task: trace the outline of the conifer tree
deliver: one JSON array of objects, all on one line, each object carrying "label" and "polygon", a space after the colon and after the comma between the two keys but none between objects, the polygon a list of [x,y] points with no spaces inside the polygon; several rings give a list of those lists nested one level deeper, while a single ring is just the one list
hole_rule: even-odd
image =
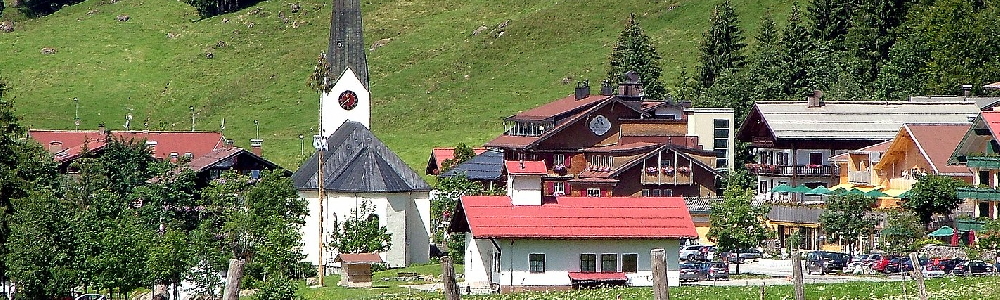
[{"label": "conifer tree", "polygon": [[906,0],[864,0],[858,4],[852,18],[852,26],[845,37],[845,49],[848,53],[848,65],[852,76],[865,93],[877,98],[873,93],[874,83],[882,66],[888,62],[890,50],[895,43],[898,35],[896,31],[909,9],[910,1]]},{"label": "conifer tree", "polygon": [[712,25],[703,35],[703,39],[699,48],[700,52],[699,61],[700,65],[697,69],[696,80],[698,85],[694,90],[701,91],[711,88],[715,83],[718,77],[727,73],[732,74],[736,73],[745,65],[746,57],[743,53],[745,46],[743,34],[738,22],[738,17],[730,2],[727,0],[715,6],[710,20]]},{"label": "conifer tree", "polygon": [[612,84],[623,82],[628,71],[634,71],[638,73],[642,82],[646,99],[664,99],[666,91],[660,79],[662,70],[659,64],[660,57],[649,36],[646,35],[635,19],[635,15],[631,14],[624,29],[619,36],[610,58],[610,65],[607,75],[607,80]]},{"label": "conifer tree", "polygon": [[809,55],[814,48],[808,31],[804,26],[802,19],[801,12],[797,4],[793,4],[791,11],[788,17],[787,25],[783,31],[780,43],[782,50],[782,55],[781,68],[785,70],[784,87],[784,93],[794,99],[798,99],[803,95],[812,90],[808,74],[810,66]]},{"label": "conifer tree", "polygon": [[808,16],[811,27],[811,34],[814,40],[827,43],[832,48],[836,50],[842,50],[844,38],[851,26],[851,18],[854,11],[854,1],[846,0],[812,0],[808,9]]},{"label": "conifer tree", "polygon": [[775,23],[770,13],[766,13],[761,19],[761,28],[756,38],[756,44],[752,51],[749,62],[744,71],[748,80],[747,84],[751,85],[746,96],[752,100],[775,100],[785,98],[783,81],[785,71],[781,66],[781,46],[779,42],[779,33]]}]

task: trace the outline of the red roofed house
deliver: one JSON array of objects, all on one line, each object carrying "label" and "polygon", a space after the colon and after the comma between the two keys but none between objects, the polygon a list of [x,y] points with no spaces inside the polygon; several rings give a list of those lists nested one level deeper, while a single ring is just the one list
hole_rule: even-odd
[{"label": "red roofed house", "polygon": [[[111,138],[127,141],[132,140],[145,143],[154,158],[161,160],[189,160],[188,167],[197,173],[203,183],[219,177],[223,171],[234,170],[254,176],[262,170],[281,169],[277,165],[261,157],[262,140],[256,139],[251,140],[251,151],[234,146],[218,132],[158,131],[114,131],[109,133]],[[108,132],[102,128],[98,130],[29,130],[29,135],[49,151],[59,164],[59,170],[64,173],[72,173],[76,171],[72,166],[72,162],[81,157],[95,157],[101,154],[109,138]]]},{"label": "red roofed house", "polygon": [[668,256],[668,270],[669,285],[679,285],[678,257],[680,240],[698,236],[684,200],[680,197],[558,197],[543,199],[540,190],[542,176],[547,173],[544,164],[514,161],[505,162],[508,172],[508,196],[464,196],[448,231],[466,233],[465,281],[472,290],[506,292],[528,290],[566,289],[603,283],[642,286],[652,286],[650,252],[654,248],[664,248]]}]

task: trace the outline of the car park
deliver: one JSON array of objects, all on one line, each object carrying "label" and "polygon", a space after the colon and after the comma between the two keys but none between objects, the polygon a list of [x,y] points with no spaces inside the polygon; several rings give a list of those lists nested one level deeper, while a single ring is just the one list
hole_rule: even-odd
[{"label": "car park", "polygon": [[845,253],[826,251],[813,251],[808,254],[806,260],[806,272],[809,274],[823,274],[837,272],[843,272],[850,260],[851,256]]},{"label": "car park", "polygon": [[687,281],[699,281],[708,279],[709,275],[709,265],[705,263],[696,263],[688,262],[680,265],[680,281],[684,282]]},{"label": "car park", "polygon": [[929,263],[922,267],[921,273],[926,277],[942,277],[947,274],[942,264]]},{"label": "car park", "polygon": [[980,275],[985,275],[993,272],[993,266],[984,262],[980,260],[972,260],[974,261],[969,261],[956,265],[951,273],[957,276]]},{"label": "car park", "polygon": [[705,254],[708,251],[704,251],[701,249],[710,246],[704,245],[689,245],[682,247],[679,253],[680,259],[686,260],[690,262],[702,260],[706,259]]},{"label": "car park", "polygon": [[729,264],[722,262],[711,262],[709,268],[709,278],[715,280],[729,280]]}]

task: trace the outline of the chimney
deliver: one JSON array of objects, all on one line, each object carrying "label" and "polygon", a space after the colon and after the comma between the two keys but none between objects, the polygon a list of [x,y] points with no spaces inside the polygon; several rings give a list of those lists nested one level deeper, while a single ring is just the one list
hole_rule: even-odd
[{"label": "chimney", "polygon": [[263,140],[261,139],[251,139],[250,142],[251,152],[258,156],[262,156],[262,146]]},{"label": "chimney", "polygon": [[965,85],[961,85],[961,89],[964,97],[969,97],[971,94],[972,85],[967,84]]},{"label": "chimney", "polygon": [[60,141],[51,141],[48,148],[49,152],[54,153],[58,153],[62,151],[62,144],[64,144]]},{"label": "chimney", "polygon": [[150,151],[155,158],[156,156],[156,147],[158,143],[155,141],[147,140],[146,142],[146,146]]},{"label": "chimney", "polygon": [[224,142],[224,149],[230,149],[233,147],[234,143],[235,142],[231,139],[225,139]]},{"label": "chimney", "polygon": [[605,96],[609,96],[614,95],[614,88],[609,81],[605,80],[603,80],[601,86],[601,95]]},{"label": "chimney", "polygon": [[103,122],[99,124],[98,132],[101,134],[106,134],[106,127],[104,123]]},{"label": "chimney", "polygon": [[807,99],[808,108],[821,107],[824,105],[822,98],[823,92],[819,90],[814,90],[812,94],[813,95],[808,96]]},{"label": "chimney", "polygon": [[577,82],[577,85],[575,89],[575,99],[578,100],[583,99],[590,96],[590,90],[589,81],[579,81],[581,82]]},{"label": "chimney", "polygon": [[643,94],[643,89],[639,74],[634,71],[630,71],[625,74],[626,80],[619,85],[618,92],[618,97],[624,100],[632,100],[637,101],[642,100]]}]

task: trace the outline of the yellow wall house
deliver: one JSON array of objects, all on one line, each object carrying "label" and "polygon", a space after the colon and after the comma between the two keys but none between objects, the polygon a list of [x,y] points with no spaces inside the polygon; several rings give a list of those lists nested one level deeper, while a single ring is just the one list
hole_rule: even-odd
[{"label": "yellow wall house", "polygon": [[[872,179],[873,185],[885,188],[883,192],[895,196],[906,191],[910,190],[919,177],[928,174],[935,174],[953,177],[971,183],[973,174],[968,167],[948,164],[949,158],[954,150],[970,127],[970,123],[909,123],[903,125],[882,156],[880,161],[873,167]],[[879,208],[887,208],[898,207],[898,199],[890,198],[879,198]]]}]

